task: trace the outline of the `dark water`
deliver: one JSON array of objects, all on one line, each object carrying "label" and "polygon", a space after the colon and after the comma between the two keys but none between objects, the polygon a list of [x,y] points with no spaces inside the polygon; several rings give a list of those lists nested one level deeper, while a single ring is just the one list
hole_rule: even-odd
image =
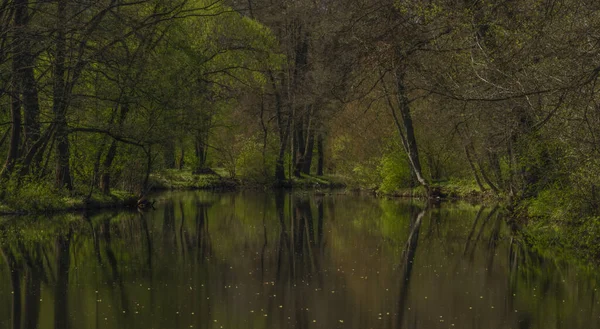
[{"label": "dark water", "polygon": [[182,192],[161,195],[157,210],[143,214],[132,212],[109,212],[91,216],[67,215],[50,219],[6,219],[0,222],[3,260],[0,265],[0,328],[7,328],[287,328],[541,328],[600,328],[600,313],[597,291],[597,277],[592,269],[586,270],[533,253],[515,238],[500,212],[490,207],[451,205],[425,209],[424,205],[362,196],[340,195],[238,193],[214,194],[203,192]]}]

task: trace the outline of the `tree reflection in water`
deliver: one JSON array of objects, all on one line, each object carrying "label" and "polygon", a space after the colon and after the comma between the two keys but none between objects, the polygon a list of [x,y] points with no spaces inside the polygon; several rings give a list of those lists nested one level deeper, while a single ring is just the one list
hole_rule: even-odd
[{"label": "tree reflection in water", "polygon": [[274,193],[241,192],[221,195],[202,192],[184,192],[164,196],[154,212],[117,212],[2,222],[0,247],[3,257],[0,292],[0,326],[13,329],[54,328],[221,328],[427,328],[447,327],[548,328],[590,328],[599,325],[594,288],[596,280],[593,273],[582,273],[573,266],[535,253],[516,235],[499,208],[462,205],[442,205],[436,208],[396,201],[348,195],[296,193]]}]

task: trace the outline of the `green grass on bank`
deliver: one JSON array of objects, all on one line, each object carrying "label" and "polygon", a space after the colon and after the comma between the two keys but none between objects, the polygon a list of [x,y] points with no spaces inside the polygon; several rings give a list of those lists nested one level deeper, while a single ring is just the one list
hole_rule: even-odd
[{"label": "green grass on bank", "polygon": [[292,177],[290,184],[292,188],[342,188],[346,187],[346,185],[341,177],[333,176],[316,176],[301,174],[301,177]]},{"label": "green grass on bank", "polygon": [[187,170],[167,169],[150,175],[149,186],[155,190],[182,189],[195,189],[218,190],[229,190],[234,189],[238,186],[238,182],[233,179],[223,177],[216,174],[201,174],[197,175],[193,174],[191,170]]},{"label": "green grass on bank", "polygon": [[[437,195],[443,199],[456,200],[465,200],[475,202],[486,202],[491,201],[498,202],[503,200],[503,195],[497,195],[492,191],[488,189],[482,192],[476,183],[468,180],[453,180],[451,181],[435,182],[431,184],[431,188],[437,191]],[[385,188],[374,185],[365,186],[363,185],[351,184],[347,187],[353,190],[368,191],[372,192],[379,196],[394,197],[419,198],[428,198],[426,189],[422,186],[409,187]]]},{"label": "green grass on bank", "polygon": [[445,197],[451,199],[471,200],[478,201],[486,201],[493,200],[497,201],[502,199],[502,195],[496,195],[493,191],[489,189],[482,191],[474,181],[466,180],[453,180],[449,181],[440,182],[433,184],[433,188],[438,188]]},{"label": "green grass on bank", "polygon": [[2,193],[0,200],[0,214],[23,214],[46,213],[77,210],[135,206],[137,202],[137,197],[130,193],[122,191],[113,191],[109,196],[95,191],[90,197],[89,192],[75,190],[71,192],[63,190],[58,190],[45,184],[31,182],[23,184],[19,189],[13,188],[9,185]]},{"label": "green grass on bank", "polygon": [[589,261],[596,263],[600,262],[600,210],[593,204],[568,190],[550,189],[541,192],[535,197],[521,202],[515,212],[515,216],[522,224],[522,231],[529,244],[538,251],[549,250],[557,254],[565,254],[566,257]]}]

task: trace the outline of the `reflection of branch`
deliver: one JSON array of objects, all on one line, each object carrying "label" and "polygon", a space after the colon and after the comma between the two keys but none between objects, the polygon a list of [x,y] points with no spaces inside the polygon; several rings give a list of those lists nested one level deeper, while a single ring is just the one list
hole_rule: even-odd
[{"label": "reflection of branch", "polygon": [[470,231],[469,235],[465,244],[465,247],[463,253],[464,255],[468,251],[471,240],[476,228],[477,224],[478,223],[480,218],[483,211],[486,207],[485,206],[481,206],[478,211],[475,218],[473,225]]},{"label": "reflection of branch", "polygon": [[414,262],[422,219],[427,211],[423,209],[417,216],[409,236],[403,255],[403,263],[402,265],[404,269],[401,282],[398,306],[398,315],[397,324],[398,328],[402,327],[403,318],[406,307],[406,302],[408,295],[408,291],[410,284],[411,275]]},{"label": "reflection of branch", "polygon": [[11,250],[2,246],[0,249],[0,253],[1,253],[10,273],[10,277],[11,287],[14,293],[12,295],[12,310],[11,312],[13,328],[19,328],[21,321],[21,286],[20,281],[21,271],[20,266]]},{"label": "reflection of branch", "polygon": [[[499,207],[497,204],[490,212],[486,218],[484,220],[481,226],[473,244],[471,248],[471,252],[470,257],[471,261],[473,259],[477,243],[478,243],[485,227],[488,222],[493,215],[495,214]],[[465,256],[468,250],[465,250],[464,254]]]}]

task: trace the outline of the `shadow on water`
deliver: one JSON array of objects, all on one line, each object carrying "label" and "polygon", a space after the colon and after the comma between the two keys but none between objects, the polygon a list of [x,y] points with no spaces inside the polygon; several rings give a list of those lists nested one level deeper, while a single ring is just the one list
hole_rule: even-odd
[{"label": "shadow on water", "polygon": [[51,328],[294,328],[521,328],[593,328],[600,324],[596,298],[597,276],[564,262],[541,256],[528,248],[508,224],[500,208],[454,205],[431,208],[416,204],[356,196],[242,192],[230,194],[214,194],[203,192],[182,192],[164,195],[155,211],[142,213],[118,212],[6,221],[0,225],[2,261],[0,271],[0,327],[16,329]]}]

